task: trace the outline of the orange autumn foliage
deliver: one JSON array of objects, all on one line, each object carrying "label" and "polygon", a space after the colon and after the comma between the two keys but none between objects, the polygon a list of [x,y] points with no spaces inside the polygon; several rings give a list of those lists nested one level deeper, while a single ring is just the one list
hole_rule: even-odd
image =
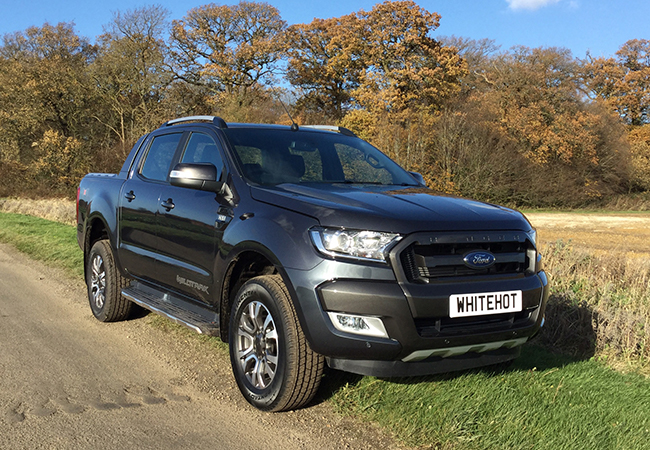
[{"label": "orange autumn foliage", "polygon": [[609,104],[621,117],[629,125],[641,125],[650,121],[650,40],[642,39],[633,39],[625,43],[616,53],[616,57],[606,58],[602,57],[593,58],[588,54],[582,69],[586,91],[593,98],[600,98]]}]

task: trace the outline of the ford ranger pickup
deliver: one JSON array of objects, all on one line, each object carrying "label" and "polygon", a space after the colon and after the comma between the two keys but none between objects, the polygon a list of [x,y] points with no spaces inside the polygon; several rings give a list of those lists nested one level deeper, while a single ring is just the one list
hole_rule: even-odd
[{"label": "ford ranger pickup", "polygon": [[229,344],[232,368],[237,384],[247,401],[261,410],[276,411],[300,408],[314,398],[325,367],[377,377],[419,376],[503,363],[517,357],[521,347],[542,327],[549,286],[537,248],[536,232],[522,213],[500,206],[442,194],[427,188],[420,174],[408,172],[346,128],[327,126],[289,126],[228,123],[218,117],[196,116],[172,120],[138,140],[118,174],[88,174],[80,183],[77,204],[77,241],[83,250],[90,308],[98,320],[107,322],[127,319],[134,304],[165,316],[200,333],[217,336]]}]

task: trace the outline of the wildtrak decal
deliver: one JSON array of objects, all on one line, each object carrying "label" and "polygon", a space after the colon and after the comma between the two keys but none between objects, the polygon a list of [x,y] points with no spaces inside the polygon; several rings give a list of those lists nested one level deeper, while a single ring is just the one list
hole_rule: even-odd
[{"label": "wildtrak decal", "polygon": [[178,275],[177,274],[176,279],[177,283],[181,285],[187,286],[202,292],[209,294],[208,291],[208,286],[199,283],[192,280],[189,280],[185,278]]}]

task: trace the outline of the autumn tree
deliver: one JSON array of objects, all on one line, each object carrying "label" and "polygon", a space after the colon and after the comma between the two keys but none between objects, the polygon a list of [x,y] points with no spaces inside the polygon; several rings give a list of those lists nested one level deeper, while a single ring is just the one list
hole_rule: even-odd
[{"label": "autumn tree", "polygon": [[419,171],[430,180],[438,175],[432,171],[428,161],[432,143],[431,129],[445,103],[459,92],[461,78],[466,75],[466,65],[454,47],[445,46],[430,36],[439,25],[440,15],[429,12],[410,1],[386,2],[374,6],[370,12],[359,12],[361,27],[359,34],[362,39],[362,56],[365,66],[359,86],[353,93],[356,104],[362,108],[345,118],[345,124],[356,130],[355,122],[365,115],[376,118],[375,134],[370,140],[408,169]]},{"label": "autumn tree", "polygon": [[314,113],[336,121],[341,120],[351,107],[352,92],[358,88],[363,62],[359,56],[361,41],[354,36],[359,20],[354,13],[339,18],[323,19],[315,19],[309,24],[300,24],[289,27],[286,33],[289,60],[286,78],[294,86],[299,88],[300,97],[297,102],[298,109],[303,112]]},{"label": "autumn tree", "polygon": [[282,38],[282,33],[286,26],[277,9],[269,4],[243,1],[231,6],[211,4],[191,9],[184,19],[172,22],[172,55],[176,76],[187,83],[203,86],[216,97],[217,102],[224,101],[224,98],[235,98],[241,107],[251,101],[253,97],[263,95],[265,87],[272,83],[279,70],[279,62],[284,53],[285,45]]},{"label": "autumn tree", "polygon": [[425,10],[412,1],[386,1],[376,5],[368,12],[362,10],[343,17],[325,20],[316,19],[310,24],[290,27],[287,33],[289,46],[289,66],[287,78],[299,91],[298,107],[303,111],[321,113],[327,118],[352,129],[362,137],[372,142],[407,168],[422,169],[430,135],[427,131],[444,102],[459,91],[459,77],[466,73],[465,65],[455,48],[445,46],[431,37],[431,33],[439,26],[440,15]]},{"label": "autumn tree", "polygon": [[[432,150],[434,164],[444,161],[453,161],[443,166],[451,183],[463,194],[494,201],[516,200],[520,203],[538,206],[553,204],[576,205],[624,190],[628,179],[629,159],[622,126],[612,115],[595,104],[586,101],[579,89],[578,63],[566,49],[516,47],[510,51],[491,56],[475,79],[476,85],[466,90],[466,94],[448,108],[434,128],[436,144]],[[483,195],[476,188],[485,189]]]},{"label": "autumn tree", "polygon": [[630,143],[630,147],[632,171],[631,177],[634,184],[637,189],[643,191],[650,191],[650,124],[643,125],[631,128],[628,135],[628,139]]},{"label": "autumn tree", "polygon": [[123,12],[116,12],[111,22],[104,27],[104,32],[99,38],[99,54],[92,66],[92,75],[95,82],[100,103],[95,109],[93,116],[119,143],[120,152],[123,158],[137,138],[160,124],[164,115],[162,102],[166,88],[171,81],[172,75],[168,69],[166,44],[164,40],[168,29],[168,11],[159,6],[149,6]]},{"label": "autumn tree", "polygon": [[[429,35],[439,26],[440,15],[427,11],[411,1],[387,1],[376,5],[368,12],[362,10],[350,15],[328,20],[315,19],[311,24],[294,26],[289,29],[290,54],[288,80],[306,93],[301,100],[327,112],[337,120],[350,110],[362,110],[378,118],[385,114],[397,114],[407,111],[432,111],[441,106],[444,100],[458,91],[458,77],[465,73],[465,65],[454,48],[442,45]],[[362,115],[355,113],[355,121]]]},{"label": "autumn tree", "polygon": [[500,107],[498,98],[473,94],[468,97],[460,97],[449,103],[432,126],[430,130],[432,136],[426,163],[429,185],[433,188],[451,194],[457,194],[481,200],[513,205],[534,204],[536,187],[532,177],[539,170],[519,152],[517,142],[499,125]]},{"label": "autumn tree", "polygon": [[362,11],[358,13],[359,27],[355,34],[361,39],[361,57],[364,63],[364,68],[359,87],[353,92],[356,102],[361,106],[371,111],[396,113],[409,109],[423,109],[434,110],[440,108],[445,99],[458,92],[459,84],[459,77],[465,74],[466,66],[455,48],[445,46],[429,36],[439,25],[440,15],[427,11],[411,1],[386,1],[376,5],[368,12]]},{"label": "autumn tree", "polygon": [[[32,139],[47,128],[56,130],[67,136],[81,133],[88,118],[82,113],[90,106],[89,89],[89,81],[86,70],[88,63],[95,55],[95,50],[87,41],[76,34],[72,24],[60,23],[56,27],[46,23],[42,28],[31,27],[24,31],[5,36],[0,51],[0,62],[2,69],[0,88],[0,103],[2,110],[2,128],[6,131],[11,130],[13,124],[30,124],[29,130],[23,128],[15,131],[26,139]],[[23,157],[31,151],[24,145],[20,150]],[[16,136],[19,142],[23,140],[20,136]]]},{"label": "autumn tree", "polygon": [[542,164],[554,161],[561,161],[568,164],[577,159],[598,163],[594,139],[588,132],[592,117],[583,109],[577,92],[576,63],[569,50],[553,48],[537,48],[517,47],[507,54],[502,55],[494,64],[494,69],[486,77],[493,86],[492,92],[498,94],[502,105],[501,113],[503,125],[514,138],[525,145],[522,149],[531,161]]},{"label": "autumn tree", "polygon": [[467,74],[461,78],[461,93],[465,95],[469,94],[477,90],[485,90],[488,86],[487,84],[486,73],[490,71],[493,63],[497,58],[500,47],[493,39],[472,39],[453,36],[443,36],[438,38],[442,44],[448,47],[456,48],[460,57],[462,57],[467,66]]},{"label": "autumn tree", "polygon": [[3,182],[15,181],[21,185],[25,182],[24,177],[33,177],[35,172],[39,172],[50,193],[60,186],[59,179],[35,168],[38,161],[43,161],[48,151],[43,144],[46,133],[63,139],[48,139],[49,149],[62,142],[70,148],[74,164],[84,167],[87,154],[90,150],[87,144],[91,136],[89,110],[93,105],[93,88],[86,68],[95,56],[95,48],[75,33],[73,24],[61,23],[54,26],[46,23],[41,27],[31,27],[24,31],[5,36],[0,47],[0,144],[0,159],[9,162],[21,178],[4,177]]},{"label": "autumn tree", "polygon": [[650,122],[650,40],[640,39],[635,39],[627,42],[617,51],[615,58],[594,58],[588,55],[583,65],[582,72],[586,93],[593,99],[602,99],[616,111],[627,124],[634,125],[639,125]]},{"label": "autumn tree", "polygon": [[37,148],[40,156],[32,165],[31,172],[50,190],[50,194],[57,192],[70,194],[74,191],[82,177],[89,171],[91,163],[91,156],[80,140],[74,137],[67,137],[58,131],[47,129],[39,140],[33,143],[33,147]]}]

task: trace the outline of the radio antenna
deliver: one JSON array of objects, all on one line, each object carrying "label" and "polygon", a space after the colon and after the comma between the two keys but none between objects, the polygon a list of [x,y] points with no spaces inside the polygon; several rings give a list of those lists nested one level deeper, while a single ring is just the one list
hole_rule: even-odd
[{"label": "radio antenna", "polygon": [[292,131],[296,131],[300,130],[298,125],[293,119],[287,108],[282,100],[278,94],[276,97],[277,99],[281,104],[287,115],[291,121],[292,122],[291,129]]}]

